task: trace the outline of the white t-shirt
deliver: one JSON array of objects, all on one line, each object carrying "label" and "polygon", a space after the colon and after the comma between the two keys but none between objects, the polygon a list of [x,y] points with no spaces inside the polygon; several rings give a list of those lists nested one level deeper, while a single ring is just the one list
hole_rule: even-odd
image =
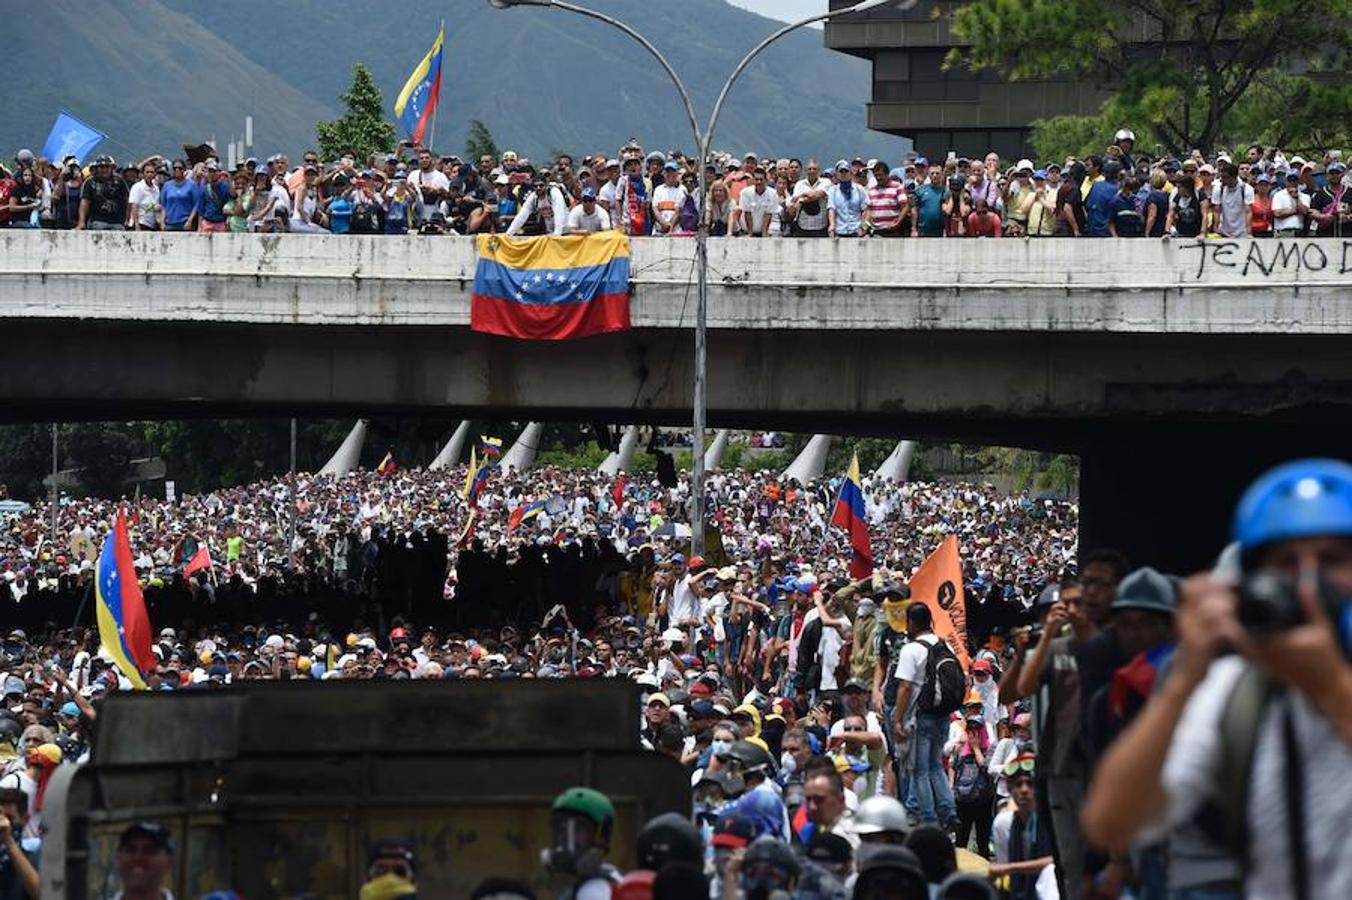
[{"label": "white t-shirt", "polygon": [[1225,187],[1219,180],[1212,187],[1211,205],[1220,207],[1220,219],[1219,230],[1222,235],[1229,237],[1243,236],[1247,234],[1245,222],[1245,211],[1252,206],[1254,199],[1254,191],[1251,185],[1241,182],[1230,188]]},{"label": "white t-shirt", "polygon": [[[1260,721],[1252,765],[1247,814],[1250,846],[1262,850],[1253,854],[1245,888],[1245,897],[1279,900],[1293,896],[1289,860],[1286,792],[1291,770],[1283,745],[1282,723],[1289,709],[1301,754],[1305,815],[1305,851],[1311,875],[1310,900],[1331,900],[1352,897],[1352,855],[1347,852],[1347,836],[1352,833],[1352,752],[1331,722],[1316,711],[1303,694],[1294,691],[1270,700]],[[1144,842],[1157,840],[1176,826],[1192,819],[1214,793],[1221,763],[1221,716],[1246,664],[1242,657],[1232,656],[1213,661],[1204,680],[1188,700],[1172,736],[1160,778],[1167,804],[1164,815],[1137,837]]]},{"label": "white t-shirt", "polygon": [[590,215],[585,212],[583,204],[579,204],[569,212],[567,226],[569,230],[584,230],[588,232],[594,232],[611,229],[611,221],[609,213],[598,203],[593,205],[593,211]]},{"label": "white t-shirt", "polygon": [[598,192],[598,203],[603,205],[609,210],[613,212],[615,208],[615,204],[620,190],[620,181],[606,181],[600,188]]},{"label": "white t-shirt", "polygon": [[763,193],[758,194],[754,186],[744,189],[740,194],[738,200],[738,208],[744,213],[749,214],[751,225],[751,234],[760,235],[765,226],[767,216],[777,216],[780,211],[780,204],[777,192],[771,187],[767,185]]},{"label": "white t-shirt", "polygon": [[1300,204],[1304,204],[1308,210],[1311,199],[1309,195],[1298,190],[1294,198],[1286,188],[1274,193],[1272,197],[1272,209],[1275,230],[1300,229],[1304,226],[1304,218],[1295,212]]},{"label": "white t-shirt", "polygon": [[818,211],[816,215],[812,215],[806,212],[800,207],[796,221],[799,228],[806,230],[820,231],[827,229],[828,219],[827,215],[828,201],[826,194],[832,183],[827,179],[818,177],[816,184],[811,184],[805,179],[798,181],[794,188],[791,198],[796,202],[804,195],[810,192],[818,191],[822,192],[822,197],[818,201]]},{"label": "white t-shirt", "polygon": [[[421,194],[423,185],[435,191],[445,192],[449,190],[449,180],[444,173],[436,170],[425,171],[417,169],[408,174],[407,183],[416,187]],[[430,203],[424,198],[421,205],[422,217],[424,221],[429,220],[434,213],[440,209],[440,202]]]},{"label": "white t-shirt", "polygon": [[154,229],[157,225],[157,213],[160,207],[160,186],[153,183],[148,185],[144,180],[139,180],[130,188],[128,201],[129,205],[137,209],[137,218],[142,228]]},{"label": "white t-shirt", "polygon": [[[669,236],[674,232],[687,195],[685,188],[681,185],[671,186],[662,183],[652,190],[651,203],[654,214],[654,223],[653,236]],[[669,225],[670,230],[664,232],[655,226],[658,221]]]}]

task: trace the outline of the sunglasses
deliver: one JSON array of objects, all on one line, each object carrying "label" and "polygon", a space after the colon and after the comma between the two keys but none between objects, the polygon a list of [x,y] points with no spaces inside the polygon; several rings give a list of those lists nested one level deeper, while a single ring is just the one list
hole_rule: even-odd
[{"label": "sunglasses", "polygon": [[1029,758],[1012,760],[1003,767],[1003,775],[1008,778],[1016,775],[1022,772],[1032,774],[1035,769],[1035,759]]},{"label": "sunglasses", "polygon": [[842,730],[847,733],[861,733],[865,731],[864,727],[860,726],[845,726]]}]

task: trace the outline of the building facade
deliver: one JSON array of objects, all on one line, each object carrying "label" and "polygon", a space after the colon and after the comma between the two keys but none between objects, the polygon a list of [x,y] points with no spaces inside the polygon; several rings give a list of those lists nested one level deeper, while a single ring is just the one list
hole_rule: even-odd
[{"label": "building facade", "polygon": [[[1094,115],[1110,94],[1090,82],[1063,80],[1009,82],[993,72],[974,73],[960,66],[944,70],[943,62],[949,50],[962,44],[950,31],[950,13],[960,4],[951,0],[920,0],[911,9],[900,11],[889,4],[862,14],[829,21],[825,30],[826,47],[872,61],[872,97],[866,109],[869,128],[910,138],[920,154],[942,160],[950,151],[967,158],[981,156],[993,149],[1009,160],[1029,155],[1030,122],[1060,114]],[[831,9],[848,8],[858,0],[830,0]]]}]

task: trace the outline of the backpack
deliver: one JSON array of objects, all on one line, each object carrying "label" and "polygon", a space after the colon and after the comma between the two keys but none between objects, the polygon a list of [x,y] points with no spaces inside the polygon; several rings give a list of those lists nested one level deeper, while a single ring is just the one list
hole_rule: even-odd
[{"label": "backpack", "polygon": [[986,768],[977,762],[974,754],[966,753],[958,758],[954,768],[953,792],[956,799],[962,801],[972,801],[981,799],[989,795],[990,778]]},{"label": "backpack", "polygon": [[350,229],[352,233],[361,234],[379,234],[383,226],[379,207],[374,203],[362,202],[355,205],[351,213]]},{"label": "backpack", "polygon": [[919,698],[917,709],[923,712],[948,715],[960,708],[966,688],[965,675],[956,656],[944,640],[938,638],[929,649],[927,655],[924,686]]}]

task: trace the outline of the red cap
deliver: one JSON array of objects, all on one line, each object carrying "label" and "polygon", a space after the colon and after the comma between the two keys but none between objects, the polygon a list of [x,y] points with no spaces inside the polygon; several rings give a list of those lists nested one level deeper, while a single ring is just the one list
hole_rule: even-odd
[{"label": "red cap", "polygon": [[696,681],[689,689],[690,694],[698,696],[712,696],[713,692],[711,687],[706,683],[702,681]]},{"label": "red cap", "polygon": [[697,571],[704,568],[706,564],[704,557],[698,555],[694,555],[690,557],[688,564],[689,571]]},{"label": "red cap", "polygon": [[992,672],[992,666],[989,660],[985,659],[977,659],[972,664],[973,671]]}]

